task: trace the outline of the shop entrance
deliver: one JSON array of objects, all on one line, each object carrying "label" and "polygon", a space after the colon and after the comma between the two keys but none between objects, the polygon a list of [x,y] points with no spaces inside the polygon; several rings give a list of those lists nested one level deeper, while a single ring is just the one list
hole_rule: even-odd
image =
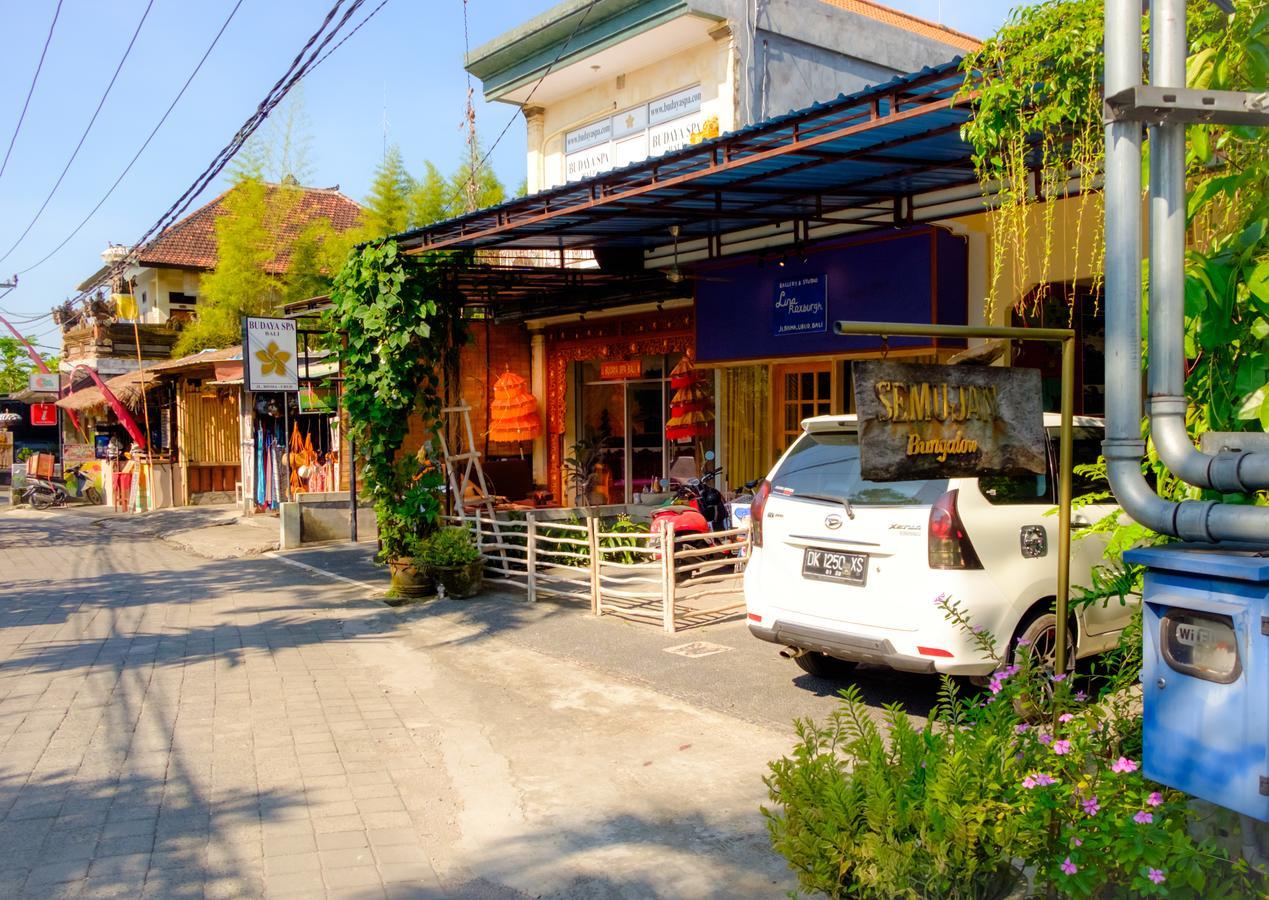
[{"label": "shop entrance", "polygon": [[632,503],[634,494],[657,489],[661,480],[669,477],[672,460],[667,459],[666,425],[669,405],[668,375],[679,358],[679,354],[642,357],[623,361],[583,361],[578,364],[579,392],[577,435],[584,441],[593,442],[597,449],[595,488],[596,500],[601,503]]}]

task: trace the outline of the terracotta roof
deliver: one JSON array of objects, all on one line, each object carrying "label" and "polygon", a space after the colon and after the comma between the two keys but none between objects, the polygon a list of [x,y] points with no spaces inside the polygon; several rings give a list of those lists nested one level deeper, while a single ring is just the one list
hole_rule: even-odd
[{"label": "terracotta roof", "polygon": [[[139,264],[150,266],[169,266],[209,270],[215,267],[217,259],[215,221],[222,212],[226,192],[166,229],[147,245],[139,254]],[[327,217],[336,231],[344,232],[360,224],[361,208],[357,203],[334,188],[299,187],[300,197],[289,211],[281,226],[277,241],[280,248],[287,248],[306,226],[319,217]],[[290,253],[283,249],[268,266],[272,274],[285,273]],[[271,185],[270,191],[276,191],[279,186]]]},{"label": "terracotta roof", "polygon": [[982,44],[980,40],[972,36],[916,16],[887,7],[869,0],[821,0],[821,1],[842,9],[919,35],[967,51],[978,50]]}]

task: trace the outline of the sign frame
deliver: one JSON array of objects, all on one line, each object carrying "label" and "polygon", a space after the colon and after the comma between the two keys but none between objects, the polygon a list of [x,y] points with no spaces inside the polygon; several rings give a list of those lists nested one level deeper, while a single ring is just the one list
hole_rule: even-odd
[{"label": "sign frame", "polygon": [[[885,340],[891,337],[918,337],[958,339],[992,339],[1058,343],[1061,347],[1061,421],[1058,470],[1063,473],[1073,471],[1075,351],[1075,331],[1069,328],[1040,327],[947,325],[881,322],[864,322],[839,320],[834,323],[833,333],[840,336],[876,336]],[[1066,667],[1070,574],[1072,478],[1058,478],[1057,540],[1058,548],[1057,589],[1055,603],[1055,671],[1066,672]]]},{"label": "sign frame", "polygon": [[56,427],[58,423],[58,414],[56,405],[52,403],[33,403],[29,405],[30,415],[30,422],[32,427]]},{"label": "sign frame", "polygon": [[1047,468],[1040,373],[1038,369],[971,365],[934,365],[859,359],[852,364],[862,477],[873,482],[1000,475],[1046,474]]},{"label": "sign frame", "polygon": [[28,378],[28,389],[33,393],[58,393],[60,389],[60,374],[53,372],[30,372]]},{"label": "sign frame", "polygon": [[299,388],[298,357],[298,332],[295,320],[269,317],[244,317],[243,322],[243,367],[244,389],[251,392],[296,392]]}]

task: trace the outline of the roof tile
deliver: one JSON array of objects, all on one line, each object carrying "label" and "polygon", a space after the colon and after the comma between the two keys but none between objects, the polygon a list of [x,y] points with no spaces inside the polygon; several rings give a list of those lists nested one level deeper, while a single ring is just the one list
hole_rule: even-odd
[{"label": "roof tile", "polygon": [[982,45],[980,40],[969,35],[919,17],[866,0],[823,0],[821,1],[839,8],[919,35],[967,51],[977,51]]},{"label": "roof tile", "polygon": [[[217,218],[224,213],[223,202],[228,192],[224,192],[210,202],[164,230],[140,252],[138,262],[146,266],[168,266],[209,270],[215,267],[217,260],[215,225]],[[279,251],[268,267],[271,274],[284,274],[289,262],[289,249],[296,237],[312,222],[321,217],[327,218],[337,232],[345,232],[357,226],[361,219],[361,208],[357,203],[333,188],[299,187],[301,194],[283,221],[275,242]],[[270,191],[276,191],[279,186],[271,184]]]}]

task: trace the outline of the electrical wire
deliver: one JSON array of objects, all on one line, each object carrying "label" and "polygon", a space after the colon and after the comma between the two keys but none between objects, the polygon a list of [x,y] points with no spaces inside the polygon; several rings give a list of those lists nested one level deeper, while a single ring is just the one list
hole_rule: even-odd
[{"label": "electrical wire", "polygon": [[309,72],[316,68],[343,45],[344,43],[354,35],[387,4],[390,0],[383,0],[346,35],[311,66]]},{"label": "electrical wire", "polygon": [[165,229],[179,218],[213,179],[218,175],[292,88],[314,67],[318,58],[366,0],[353,0],[338,23],[327,33],[327,28],[339,13],[344,0],[336,0],[319,27],[309,38],[286,71],[277,81],[227,145],[218,152],[211,162],[186,190],[133,245],[129,254],[116,263],[85,291],[80,292],[72,302],[82,300],[98,285],[109,281],[131,261],[153,236]]},{"label": "electrical wire", "polygon": [[132,36],[88,124],[84,130],[74,150],[52,188],[30,222],[9,249],[0,256],[0,262],[5,261],[30,232],[52,199],[84,144],[118,78],[121,71],[133,48],[143,26],[154,4],[154,0],[149,0],[139,20]]},{"label": "electrical wire", "polygon": [[[570,34],[561,47],[556,56],[548,66],[520,105],[521,109],[527,107],[532,98],[545,79],[561,60],[593,9],[597,0],[590,0]],[[513,113],[488,150],[471,170],[468,181],[473,182],[517,117],[517,113]],[[451,209],[462,192],[468,188],[465,184],[460,190],[454,193],[443,209]]]},{"label": "electrical wire", "polygon": [[3,160],[0,164],[0,177],[2,177],[12,152],[26,114],[44,62],[62,6],[63,0],[58,0],[45,42],[23,106]]},{"label": "electrical wire", "polygon": [[46,262],[76,236],[100,209],[118,187],[139,159],[170,115],[214,49],[241,6],[244,0],[237,0],[206,50],[163,115],[130,161],[103,196],[74,229],[56,246],[43,257],[26,268],[18,270],[17,275],[26,274]]}]

